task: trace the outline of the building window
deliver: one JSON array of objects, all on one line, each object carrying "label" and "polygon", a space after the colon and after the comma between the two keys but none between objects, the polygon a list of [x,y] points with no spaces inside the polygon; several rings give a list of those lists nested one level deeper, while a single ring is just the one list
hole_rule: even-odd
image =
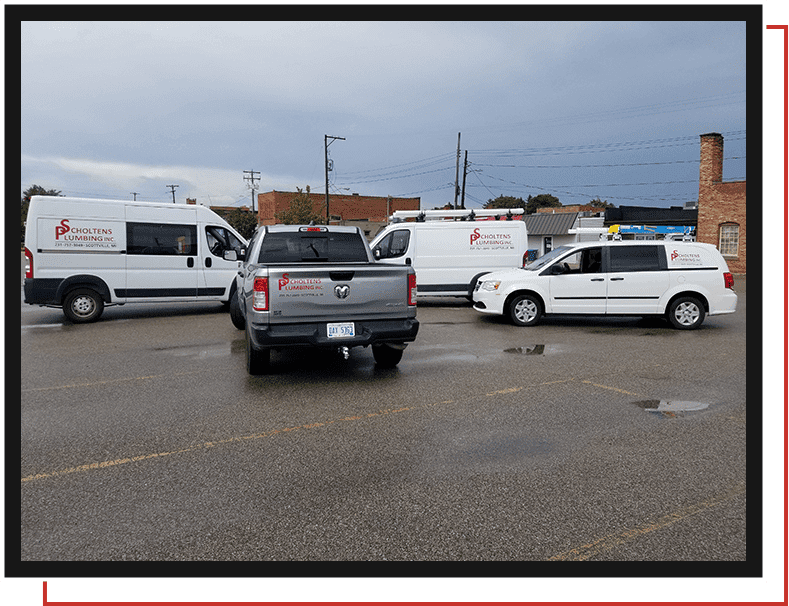
[{"label": "building window", "polygon": [[721,254],[728,257],[735,257],[738,255],[739,241],[739,225],[735,224],[725,224],[720,226],[719,237],[719,245],[718,247]]}]

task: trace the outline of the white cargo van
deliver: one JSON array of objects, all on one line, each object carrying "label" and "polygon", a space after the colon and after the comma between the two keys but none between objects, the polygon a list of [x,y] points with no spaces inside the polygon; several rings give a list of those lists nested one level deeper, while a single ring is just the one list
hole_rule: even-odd
[{"label": "white cargo van", "polygon": [[[522,267],[527,259],[528,240],[525,223],[513,216],[523,214],[524,209],[508,209],[445,211],[396,211],[392,216],[392,222],[373,238],[371,247],[376,258],[384,263],[412,265],[416,273],[418,296],[464,296],[470,298],[478,277],[495,270]],[[407,223],[403,219],[416,219]]]},{"label": "white cargo van", "polygon": [[44,306],[62,307],[67,318],[76,323],[96,321],[107,305],[141,302],[197,301],[202,300],[227,302],[233,293],[240,260],[245,254],[247,242],[225,221],[206,206],[46,196],[32,196],[26,226],[25,251],[27,263],[24,291],[26,303]]}]

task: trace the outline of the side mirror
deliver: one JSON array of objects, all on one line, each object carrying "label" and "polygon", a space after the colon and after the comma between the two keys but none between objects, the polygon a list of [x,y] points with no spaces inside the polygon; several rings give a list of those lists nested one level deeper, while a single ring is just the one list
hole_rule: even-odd
[{"label": "side mirror", "polygon": [[377,260],[380,260],[381,256],[381,249],[376,247],[373,251],[374,258]]},{"label": "side mirror", "polygon": [[224,260],[231,261],[237,261],[237,255],[236,251],[231,249],[232,250],[225,250],[223,254],[223,256]]},{"label": "side mirror", "polygon": [[551,266],[550,273],[552,275],[560,275],[566,272],[565,271],[563,264],[558,263]]}]

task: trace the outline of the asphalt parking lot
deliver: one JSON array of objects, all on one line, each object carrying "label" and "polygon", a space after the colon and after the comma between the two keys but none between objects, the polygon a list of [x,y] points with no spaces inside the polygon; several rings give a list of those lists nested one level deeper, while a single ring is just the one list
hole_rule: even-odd
[{"label": "asphalt parking lot", "polygon": [[376,370],[370,350],[353,349],[349,360],[308,350],[273,354],[271,375],[250,378],[245,371],[244,340],[217,303],[169,304],[110,307],[95,325],[70,325],[59,310],[21,305],[21,558],[23,562],[83,561],[517,561],[745,562],[746,551],[746,280],[739,279],[735,287],[740,299],[735,315],[708,318],[700,330],[680,333],[659,320],[622,318],[548,318],[534,328],[516,328],[502,319],[478,314],[462,299],[419,301],[420,333],[395,370]]}]

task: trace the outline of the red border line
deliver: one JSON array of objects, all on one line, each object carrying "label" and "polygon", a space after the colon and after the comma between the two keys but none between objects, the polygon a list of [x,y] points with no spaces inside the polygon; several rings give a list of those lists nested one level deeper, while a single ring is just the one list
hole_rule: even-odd
[{"label": "red border line", "polygon": [[789,108],[789,72],[786,68],[789,64],[789,25],[768,25],[766,29],[783,30],[784,36],[783,75],[784,108],[783,113],[783,133],[784,137],[783,146],[784,172],[783,194],[784,212],[784,273],[783,277],[784,319],[783,349],[784,371],[784,505],[784,605],[789,599],[789,583],[786,565],[789,554],[789,530],[787,530],[787,520],[789,520],[789,500],[787,466],[789,458],[789,427],[787,414],[789,399],[789,380],[787,362],[789,351],[789,328],[787,324],[789,317],[789,309],[786,304],[789,299],[789,219],[787,215],[789,211],[789,175],[787,171],[787,157],[789,157],[789,132],[788,128]]},{"label": "red border line", "polygon": [[[783,81],[784,100],[783,129],[784,136],[783,147],[784,171],[783,189],[784,193],[784,265],[783,280],[784,314],[783,352],[784,368],[784,537],[784,605],[789,604],[789,582],[786,565],[789,554],[789,531],[786,524],[789,519],[789,499],[787,467],[787,461],[789,457],[789,424],[787,414],[789,399],[789,381],[787,361],[789,350],[789,328],[786,323],[789,318],[789,269],[787,261],[789,254],[789,174],[787,170],[787,159],[789,153],[789,72],[787,68],[789,64],[789,25],[766,25],[767,29],[784,30]],[[49,602],[47,596],[47,581],[43,581],[43,606],[202,606],[231,606],[235,605],[256,606],[320,606],[343,604],[343,602],[148,602]],[[416,606],[420,603],[408,602],[354,602],[352,606],[362,606],[366,604],[375,604],[381,606]],[[729,602],[726,606],[774,606],[778,602]],[[517,602],[491,603],[486,606],[513,606],[542,604],[537,602]],[[577,606],[578,602],[548,602],[545,606]],[[646,602],[618,602],[617,606],[642,605]],[[463,604],[467,606],[475,603],[443,602],[442,606],[453,604]],[[710,602],[698,602],[698,606],[718,604]]]}]

